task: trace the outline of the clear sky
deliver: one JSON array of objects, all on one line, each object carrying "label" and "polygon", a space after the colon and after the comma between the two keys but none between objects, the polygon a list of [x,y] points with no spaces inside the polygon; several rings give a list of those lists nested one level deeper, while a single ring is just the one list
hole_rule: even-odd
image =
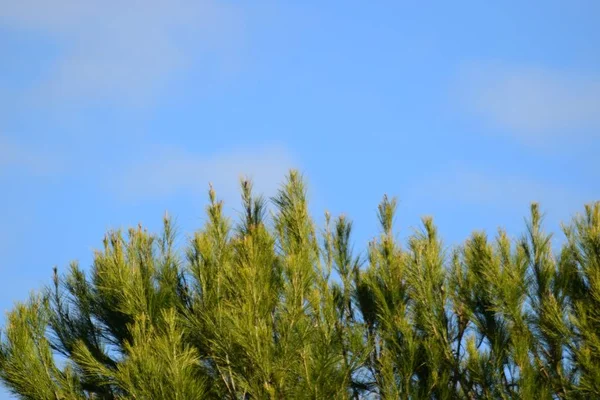
[{"label": "clear sky", "polygon": [[474,230],[484,229],[491,233],[501,224],[516,238],[522,231],[530,200],[542,202],[548,229],[554,230],[587,202],[600,199],[600,11],[599,1],[442,1],[425,3],[417,1],[308,1],[286,2],[194,0],[98,1],[58,0],[0,0],[0,311],[5,312],[15,301],[26,299],[30,290],[49,283],[53,265],[64,270],[72,259],[87,267],[106,229],[143,224],[156,231],[166,209],[177,218],[182,240],[202,224],[208,181],[212,182],[233,216],[238,208],[237,183],[240,174],[252,175],[259,189],[272,195],[289,167],[299,168],[309,180],[312,208],[318,221],[326,208],[334,214],[345,213],[355,221],[355,249],[360,250],[377,232],[376,205],[384,193],[399,196],[397,231],[401,239],[418,226],[420,216],[433,215],[448,246],[461,242]]}]

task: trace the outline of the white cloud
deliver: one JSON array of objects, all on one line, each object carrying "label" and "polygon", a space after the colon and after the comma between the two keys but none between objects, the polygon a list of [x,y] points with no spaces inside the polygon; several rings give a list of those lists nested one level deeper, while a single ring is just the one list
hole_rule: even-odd
[{"label": "white cloud", "polygon": [[51,38],[59,47],[59,55],[50,70],[44,71],[43,82],[33,93],[48,95],[54,98],[64,98],[94,100],[108,100],[136,104],[146,102],[158,90],[178,73],[193,65],[202,67],[209,61],[214,62],[234,48],[243,24],[239,10],[230,4],[214,0],[135,0],[122,2],[117,0],[95,1],[61,0],[20,0],[5,2],[0,9],[0,25],[13,29],[33,31]]},{"label": "white cloud", "polygon": [[447,167],[441,174],[422,179],[424,183],[416,185],[408,192],[417,194],[422,199],[412,199],[418,201],[439,199],[443,203],[453,203],[470,206],[483,207],[491,211],[496,210],[525,210],[533,202],[538,202],[545,211],[553,215],[557,221],[568,220],[573,213],[582,209],[584,204],[600,200],[600,191],[596,189],[584,191],[579,188],[572,187],[525,177],[521,175],[510,175],[478,170],[459,165]]},{"label": "white cloud", "polygon": [[54,154],[43,149],[32,147],[28,147],[0,135],[0,175],[7,173],[14,175],[15,172],[20,173],[24,172],[31,175],[47,177],[61,172],[65,166],[63,160]]},{"label": "white cloud", "polygon": [[498,64],[475,63],[462,69],[457,80],[457,93],[467,111],[501,128],[525,142],[536,145],[545,144],[552,140],[568,137],[582,138],[600,135],[600,76],[586,74],[582,72],[553,70],[541,67],[516,67]]},{"label": "white cloud", "polygon": [[143,158],[147,161],[140,160],[121,176],[110,184],[120,197],[132,200],[162,197],[180,194],[206,195],[208,188],[208,184],[212,183],[219,197],[228,200],[237,198],[239,191],[239,180],[242,176],[251,178],[255,185],[256,192],[272,196],[282,182],[287,171],[295,166],[293,158],[285,148],[274,146],[260,148],[246,149],[205,156],[188,152],[179,148],[159,149],[145,153]]}]

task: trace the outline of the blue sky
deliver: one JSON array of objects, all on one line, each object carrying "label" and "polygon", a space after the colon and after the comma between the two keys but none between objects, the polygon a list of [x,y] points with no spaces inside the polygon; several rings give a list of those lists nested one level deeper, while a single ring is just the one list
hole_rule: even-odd
[{"label": "blue sky", "polygon": [[599,1],[472,1],[432,2],[428,8],[416,1],[344,2],[252,2],[204,0],[171,0],[82,2],[73,0],[21,0],[0,5],[0,232],[0,308],[3,312],[48,281],[54,264],[63,270],[72,259],[87,267],[106,229],[142,224],[157,230],[165,209],[177,218],[182,240],[202,224],[208,181],[212,182],[233,216],[237,207],[237,178],[243,173],[253,177],[259,190],[272,195],[289,167],[299,168],[309,180],[312,208],[318,221],[326,208],[335,214],[346,213],[355,221],[355,249],[360,250],[377,233],[376,206],[384,193],[399,196],[398,236],[405,237],[424,215],[433,215],[448,246],[460,242],[474,230],[504,227],[515,237],[521,233],[529,201],[539,201],[546,212],[546,226],[554,231],[586,202],[600,199],[600,25]]}]

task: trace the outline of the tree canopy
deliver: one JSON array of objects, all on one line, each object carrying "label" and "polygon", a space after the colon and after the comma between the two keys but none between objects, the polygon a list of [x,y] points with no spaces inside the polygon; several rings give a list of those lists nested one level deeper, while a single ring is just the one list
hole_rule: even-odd
[{"label": "tree canopy", "polygon": [[533,203],[522,238],[512,239],[501,229],[493,238],[476,231],[459,248],[449,249],[443,245],[432,219],[424,217],[421,228],[400,244],[394,232],[395,199],[384,197],[377,209],[381,230],[363,254],[352,251],[352,223],[346,216],[332,217],[326,213],[326,225],[319,230],[309,215],[304,180],[293,170],[271,202],[272,213],[265,198],[253,195],[251,182],[241,181],[243,211],[236,222],[228,218],[211,187],[205,225],[192,235],[182,248],[176,247],[173,222],[165,216],[163,232],[155,236],[142,228],[108,232],[89,269],[73,263],[63,275],[55,269],[51,284],[8,313],[0,341],[0,380],[20,399],[411,399],[575,399],[600,398],[600,203],[590,204],[564,228],[560,251],[554,251],[551,235],[543,231],[541,209]]}]

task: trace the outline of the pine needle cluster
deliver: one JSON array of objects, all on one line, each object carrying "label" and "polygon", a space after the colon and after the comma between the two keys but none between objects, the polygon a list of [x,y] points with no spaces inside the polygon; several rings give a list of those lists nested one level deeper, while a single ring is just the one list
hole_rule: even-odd
[{"label": "pine needle cluster", "polygon": [[273,212],[268,216],[266,200],[253,194],[250,181],[241,182],[243,211],[237,223],[226,217],[214,191],[210,188],[206,224],[187,241],[184,251],[176,248],[173,222],[165,216],[163,234],[153,235],[141,228],[108,232],[88,271],[73,263],[64,275],[54,271],[52,284],[9,312],[0,339],[0,379],[18,398],[35,400],[124,399],[537,399],[577,399],[600,398],[600,203],[591,204],[564,229],[565,240],[559,252],[553,251],[552,236],[543,231],[540,207],[532,205],[524,236],[513,241],[501,230],[493,239],[476,232],[458,249],[445,250],[432,219],[424,217],[421,228],[401,245],[394,234],[395,200],[384,197],[378,209],[381,232],[362,257],[352,250],[352,222],[345,216],[333,218],[327,213],[325,227],[319,230],[309,215],[304,180],[293,170],[272,201]]}]

